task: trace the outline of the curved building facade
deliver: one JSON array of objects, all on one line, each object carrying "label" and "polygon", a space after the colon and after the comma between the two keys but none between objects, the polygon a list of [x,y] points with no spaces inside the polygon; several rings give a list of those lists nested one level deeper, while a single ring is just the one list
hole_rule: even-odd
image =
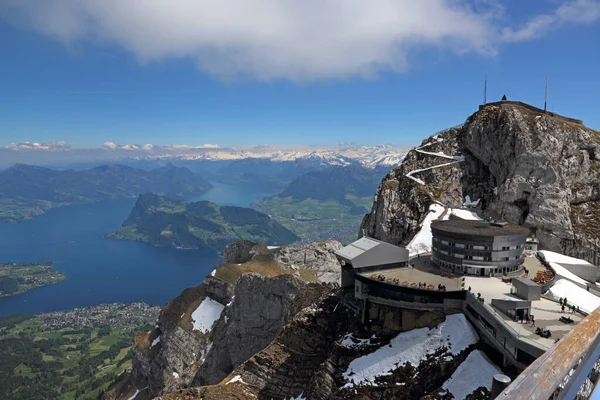
[{"label": "curved building facade", "polygon": [[514,273],[522,269],[524,260],[523,253],[529,230],[520,226],[509,224],[505,222],[493,222],[466,220],[448,220],[444,221],[435,221],[431,223],[432,237],[432,261],[442,268],[457,273],[481,276],[488,276],[492,274]]}]

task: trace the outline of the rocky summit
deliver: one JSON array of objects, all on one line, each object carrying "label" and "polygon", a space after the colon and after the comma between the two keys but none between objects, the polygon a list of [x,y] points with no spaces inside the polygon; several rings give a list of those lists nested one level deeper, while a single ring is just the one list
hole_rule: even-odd
[{"label": "rocky summit", "polygon": [[216,268],[199,286],[184,290],[181,295],[166,304],[161,311],[155,329],[138,335],[133,350],[133,368],[121,375],[105,393],[104,399],[128,399],[136,394],[136,400],[147,399],[188,387],[217,384],[233,370],[269,345],[286,325],[304,309],[314,307],[333,293],[339,280],[340,267],[333,253],[342,246],[332,241],[296,246],[286,246],[271,248],[248,241],[240,241],[227,246],[224,252],[224,264]]},{"label": "rocky summit", "polygon": [[598,265],[597,249],[600,239],[600,132],[588,128],[580,121],[550,113],[520,102],[499,102],[485,105],[467,119],[463,125],[443,131],[425,140],[417,147],[408,152],[402,164],[388,173],[378,188],[371,212],[363,219],[360,234],[397,244],[406,244],[414,237],[434,202],[448,208],[474,207],[480,215],[526,226],[535,232],[543,248],[559,249],[563,253],[586,259]]}]

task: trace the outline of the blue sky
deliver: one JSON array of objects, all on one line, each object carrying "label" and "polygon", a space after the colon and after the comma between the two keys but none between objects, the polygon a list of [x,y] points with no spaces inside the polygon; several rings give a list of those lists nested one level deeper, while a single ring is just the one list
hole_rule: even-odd
[{"label": "blue sky", "polygon": [[0,146],[26,141],[47,142],[65,141],[75,147],[99,147],[106,141],[118,143],[253,145],[258,144],[333,144],[347,142],[411,146],[433,132],[463,122],[482,102],[484,74],[488,76],[488,102],[504,95],[543,107],[544,76],[550,76],[549,110],[584,120],[589,127],[600,129],[599,101],[600,85],[600,6],[596,0],[558,1],[551,0],[495,2],[491,0],[463,1],[427,0],[422,2],[390,1],[356,2],[344,9],[339,1],[297,3],[256,0],[262,10],[244,9],[239,0],[229,3],[238,7],[234,12],[204,1],[181,0],[170,3],[157,0],[148,0],[143,11],[135,0],[82,2],[50,0],[5,0],[0,7]]}]

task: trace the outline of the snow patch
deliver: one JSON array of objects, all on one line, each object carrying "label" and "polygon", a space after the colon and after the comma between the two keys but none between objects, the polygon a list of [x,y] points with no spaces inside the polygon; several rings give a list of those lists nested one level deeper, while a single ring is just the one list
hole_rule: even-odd
[{"label": "snow patch", "polygon": [[475,390],[479,387],[484,386],[491,390],[491,386],[494,375],[503,372],[495,365],[479,350],[474,350],[456,370],[450,378],[443,384],[442,388],[448,391],[453,395],[455,399],[464,399]]},{"label": "snow patch", "polygon": [[245,384],[245,383],[242,379],[240,375],[236,375],[236,376],[226,383],[226,385],[237,382],[239,382],[243,384]]},{"label": "snow patch", "polygon": [[130,398],[129,396],[128,400],[134,400],[137,395],[139,394],[140,390],[138,389],[136,389],[135,395],[134,393]]},{"label": "snow patch", "polygon": [[213,269],[211,273],[209,274],[214,277],[216,273],[216,269]]},{"label": "snow patch", "polygon": [[305,398],[302,391],[302,393],[296,397],[292,397],[288,400],[306,400],[306,396]]},{"label": "snow patch", "polygon": [[471,211],[462,209],[451,209],[451,211],[447,214],[450,214],[458,218],[465,220],[484,220],[478,216],[476,212]]},{"label": "snow patch", "polygon": [[[364,339],[356,338],[350,333],[351,334],[346,334],[343,339],[340,343],[340,345],[346,348],[353,348],[360,347],[364,345],[369,343],[370,339],[371,338]],[[373,334],[373,338],[375,337]]]},{"label": "snow patch", "polygon": [[540,253],[542,253],[547,262],[553,262],[561,264],[567,264],[580,265],[591,266],[593,265],[585,260],[572,257],[546,250],[541,250]]},{"label": "snow patch", "polygon": [[600,298],[566,279],[560,279],[545,293],[547,296],[552,297],[557,300],[561,298],[567,298],[567,303],[576,305],[582,310],[588,313],[590,313],[600,306]]},{"label": "snow patch", "polygon": [[586,286],[588,282],[574,274],[559,264],[555,262],[549,262],[550,266],[554,269],[557,275],[559,275],[564,278],[576,283],[582,284],[582,285]]},{"label": "snow patch", "polygon": [[[451,354],[456,355],[469,346],[476,343],[479,339],[477,334],[473,328],[467,321],[464,314],[454,314],[448,316],[438,327],[431,329],[423,328],[401,333],[391,340],[389,345],[383,346],[371,353],[353,360],[344,374],[344,378],[357,384],[367,383],[372,385],[376,376],[391,375],[391,371],[408,362],[414,366],[418,366],[420,362],[428,354],[443,346],[448,347]],[[346,387],[352,386],[352,383],[347,383]]]},{"label": "snow patch", "polygon": [[193,330],[197,330],[206,333],[211,329],[213,325],[219,318],[224,308],[223,305],[207,296],[192,314]]},{"label": "snow patch", "polygon": [[434,203],[430,205],[429,212],[425,218],[419,231],[405,248],[409,251],[410,256],[431,251],[432,236],[431,227],[431,222],[440,218],[445,209],[443,206]]},{"label": "snow patch", "polygon": [[150,347],[151,348],[153,347],[160,342],[161,336],[159,335],[158,337],[154,339]]},{"label": "snow patch", "polygon": [[477,207],[479,204],[481,199],[477,199],[476,201],[472,201],[470,196],[468,195],[465,196],[465,201],[463,204],[464,206],[471,207]]},{"label": "snow patch", "polygon": [[280,248],[280,246],[267,246],[268,251],[269,250],[272,250]]},{"label": "snow patch", "polygon": [[175,379],[179,379],[179,375],[178,373],[174,371],[173,373],[172,371],[172,374]]},{"label": "snow patch", "polygon": [[140,390],[136,388],[136,393],[132,395],[132,396],[127,399],[130,400],[134,400],[138,394],[142,391],[146,390],[149,387],[148,386],[144,387],[144,388]]}]

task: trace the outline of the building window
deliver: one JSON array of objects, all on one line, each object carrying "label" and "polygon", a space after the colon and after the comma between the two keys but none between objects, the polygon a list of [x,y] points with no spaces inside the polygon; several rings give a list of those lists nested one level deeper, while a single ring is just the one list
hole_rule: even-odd
[{"label": "building window", "polygon": [[486,248],[483,246],[478,246],[474,245],[473,248],[475,250],[483,250]]},{"label": "building window", "polygon": [[459,243],[455,244],[455,247],[458,248],[464,249],[466,246],[463,244],[457,244]]},{"label": "building window", "polygon": [[480,256],[472,256],[472,258],[473,260],[482,261],[484,260],[484,257]]}]

